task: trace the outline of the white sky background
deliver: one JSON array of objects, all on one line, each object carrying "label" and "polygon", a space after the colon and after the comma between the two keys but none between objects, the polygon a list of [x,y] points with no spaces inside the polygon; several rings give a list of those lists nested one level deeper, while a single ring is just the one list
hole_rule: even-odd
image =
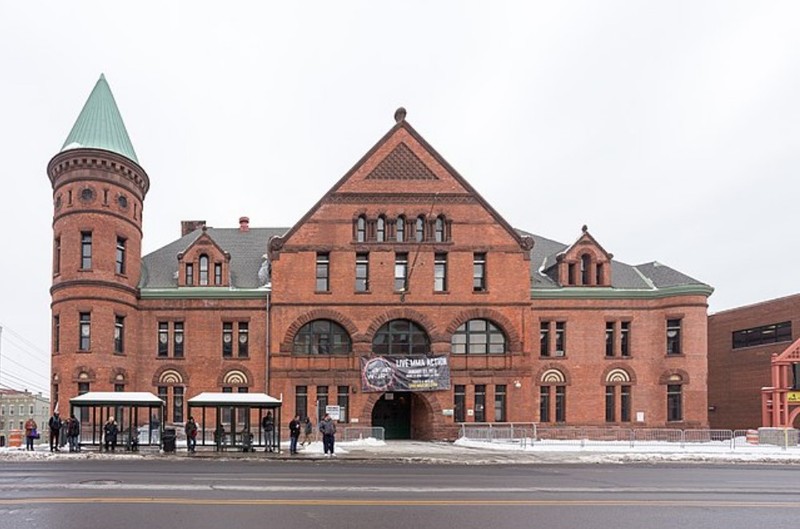
[{"label": "white sky background", "polygon": [[0,196],[0,323],[3,327],[0,385],[47,391],[49,373],[52,191],[45,171],[48,162],[60,149],[100,73],[106,74],[140,161],[152,180],[144,211],[145,253],[180,237],[180,220],[204,219],[213,227],[235,227],[243,214],[257,227],[293,225],[393,124],[394,109],[405,106],[411,123],[513,226],[569,244],[577,238],[583,224],[616,259],[632,265],[657,260],[717,288],[710,300],[711,312],[800,292],[794,204],[798,189],[800,101],[800,2],[670,1],[471,2],[455,1],[251,3],[151,2],[0,2],[0,155],[3,187]]}]

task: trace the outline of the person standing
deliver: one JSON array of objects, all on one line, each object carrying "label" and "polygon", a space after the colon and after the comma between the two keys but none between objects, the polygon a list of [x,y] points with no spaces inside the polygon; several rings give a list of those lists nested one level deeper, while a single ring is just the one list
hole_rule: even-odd
[{"label": "person standing", "polygon": [[290,444],[290,454],[293,455],[297,454],[297,446],[300,434],[301,428],[300,419],[299,415],[295,415],[293,419],[289,422]]},{"label": "person standing", "polygon": [[30,451],[34,451],[34,440],[37,438],[38,434],[37,430],[38,426],[34,419],[31,417],[25,422],[26,450]]},{"label": "person standing", "polygon": [[196,439],[198,431],[198,427],[193,417],[194,416],[189,416],[188,420],[185,425],[185,430],[187,441],[187,449],[189,453],[195,453],[196,449]]},{"label": "person standing", "polygon": [[104,430],[105,450],[108,451],[110,446],[111,451],[115,451],[116,445],[117,444],[118,426],[113,416],[109,418],[104,426]]},{"label": "person standing", "polygon": [[336,425],[331,418],[329,414],[325,414],[322,420],[319,424],[319,430],[322,434],[323,438],[323,445],[325,456],[334,456],[334,445],[335,441]]},{"label": "person standing", "polygon": [[67,421],[65,426],[67,430],[67,439],[69,446],[69,452],[76,452],[80,451],[79,436],[80,438],[80,423],[72,413],[70,417]]},{"label": "person standing", "polygon": [[271,410],[270,412],[269,410],[262,420],[262,429],[264,430],[266,447],[265,448],[265,452],[272,452],[274,443],[274,421]]},{"label": "person standing", "polygon": [[301,446],[309,445],[312,443],[313,425],[310,417],[306,416],[303,422],[303,429],[304,437]]},{"label": "person standing", "polygon": [[63,425],[63,423],[60,417],[58,411],[54,411],[53,416],[49,419],[48,423],[49,429],[49,438],[50,450],[51,452],[55,451],[58,452],[60,451],[59,444],[59,439],[60,431]]}]

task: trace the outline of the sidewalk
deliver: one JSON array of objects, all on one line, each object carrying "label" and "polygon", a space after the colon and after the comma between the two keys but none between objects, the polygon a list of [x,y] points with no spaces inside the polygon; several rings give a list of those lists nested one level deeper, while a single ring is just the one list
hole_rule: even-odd
[{"label": "sidewalk", "polygon": [[29,460],[112,459],[164,458],[192,460],[236,460],[245,459],[264,462],[312,461],[349,462],[384,462],[475,465],[496,464],[614,464],[637,463],[723,463],[800,464],[800,448],[786,450],[772,446],[757,446],[750,448],[727,449],[723,446],[658,446],[629,448],[611,443],[584,447],[553,444],[522,447],[517,445],[460,440],[454,443],[414,441],[379,441],[368,439],[336,443],[336,457],[324,456],[321,442],[316,442],[301,449],[298,455],[289,455],[287,444],[280,454],[257,452],[244,453],[231,451],[220,452],[199,448],[196,454],[188,455],[184,447],[179,447],[175,453],[166,453],[147,448],[135,453],[120,451],[113,453],[85,450],[79,453],[60,452],[52,453],[43,444],[33,452],[27,452],[22,448],[0,448],[0,461]]}]

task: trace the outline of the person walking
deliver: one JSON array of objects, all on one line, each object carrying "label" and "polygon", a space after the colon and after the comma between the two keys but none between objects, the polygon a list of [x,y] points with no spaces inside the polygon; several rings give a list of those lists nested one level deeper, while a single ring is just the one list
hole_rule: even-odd
[{"label": "person walking", "polygon": [[105,446],[105,450],[108,451],[110,446],[111,451],[115,451],[116,445],[117,444],[118,426],[114,418],[115,417],[109,417],[103,428],[104,434]]},{"label": "person walking", "polygon": [[304,437],[301,446],[310,445],[312,442],[313,427],[312,422],[308,416],[306,416],[303,421],[303,429]]},{"label": "person walking", "polygon": [[34,441],[38,436],[38,425],[32,417],[25,422],[26,450],[30,451],[34,451]]},{"label": "person walking", "polygon": [[265,452],[272,452],[274,447],[274,421],[271,410],[270,412],[269,410],[262,420],[262,429],[264,430],[266,447],[265,448]]},{"label": "person walking", "polygon": [[325,414],[322,420],[319,424],[319,430],[322,434],[323,438],[323,445],[325,456],[335,456],[334,451],[335,436],[336,430],[336,425],[331,418],[329,414]]},{"label": "person walking", "polygon": [[60,417],[58,411],[54,411],[53,416],[49,419],[48,423],[49,429],[49,436],[50,452],[55,452],[53,451],[60,452],[59,443],[59,439],[60,431],[63,425],[63,423]]},{"label": "person walking", "polygon": [[76,452],[80,451],[80,445],[79,441],[80,433],[80,423],[73,413],[67,421],[65,427],[67,430],[67,439],[69,446],[69,452]]},{"label": "person walking", "polygon": [[300,434],[301,428],[300,419],[299,415],[295,415],[293,419],[289,422],[290,444],[290,455],[297,455],[297,446]]},{"label": "person walking", "polygon": [[198,427],[192,415],[189,417],[185,425],[185,430],[187,441],[187,449],[189,453],[195,453],[196,449],[196,440],[198,431]]}]

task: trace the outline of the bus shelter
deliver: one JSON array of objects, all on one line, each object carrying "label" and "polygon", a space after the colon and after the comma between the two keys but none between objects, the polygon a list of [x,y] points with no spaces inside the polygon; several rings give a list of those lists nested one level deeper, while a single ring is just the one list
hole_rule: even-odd
[{"label": "bus shelter", "polygon": [[[281,427],[281,411],[282,401],[264,393],[224,393],[204,392],[188,400],[188,414],[194,418],[198,425],[197,444],[201,446],[213,446],[215,450],[219,451],[231,448],[246,451],[255,451],[258,447],[276,453],[280,452]],[[262,427],[263,420],[268,417],[272,421],[272,432],[266,432]]]},{"label": "bus shelter", "polygon": [[118,425],[118,445],[128,450],[136,450],[140,446],[159,446],[161,437],[161,427],[163,423],[164,401],[150,392],[90,392],[70,399],[70,410],[81,423],[80,441],[82,445],[103,446],[103,426],[110,417],[114,418]]}]

